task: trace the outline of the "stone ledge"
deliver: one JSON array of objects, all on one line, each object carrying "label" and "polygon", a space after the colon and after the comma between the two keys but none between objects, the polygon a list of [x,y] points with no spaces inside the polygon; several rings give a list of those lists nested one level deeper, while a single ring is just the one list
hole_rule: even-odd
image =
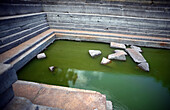
[{"label": "stone ledge", "polygon": [[92,110],[96,109],[101,110],[106,110],[106,97],[98,92],[94,91],[77,89],[73,88],[69,88],[65,87],[55,86],[30,82],[18,80],[17,82],[13,84],[14,92],[16,96],[24,97],[29,99],[32,103],[40,105],[46,106],[63,109],[76,110]]}]

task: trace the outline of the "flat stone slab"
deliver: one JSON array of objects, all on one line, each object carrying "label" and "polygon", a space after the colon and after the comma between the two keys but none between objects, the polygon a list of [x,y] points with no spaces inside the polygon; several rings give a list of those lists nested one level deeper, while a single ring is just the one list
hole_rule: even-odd
[{"label": "flat stone slab", "polygon": [[142,49],[139,47],[131,45],[130,47],[133,49],[134,49],[139,52],[142,52]]},{"label": "flat stone slab", "polygon": [[112,60],[106,59],[108,58],[103,57],[101,61],[101,64],[105,64],[104,65],[112,62],[110,61]]},{"label": "flat stone slab", "polygon": [[99,55],[103,53],[99,50],[89,50],[89,53],[91,57],[94,57]]},{"label": "flat stone slab", "polygon": [[146,62],[145,58],[143,57],[141,53],[135,50],[136,49],[127,48],[126,50],[134,61],[134,62],[139,63]]},{"label": "flat stone slab", "polygon": [[121,53],[125,55],[127,55],[127,53],[123,50],[114,50],[115,53]]},{"label": "flat stone slab", "polygon": [[113,42],[111,42],[110,45],[111,48],[115,48],[126,49],[126,46],[124,44]]},{"label": "flat stone slab", "polygon": [[139,67],[143,70],[149,72],[149,64],[146,62],[141,62],[143,63],[138,64],[138,68]]},{"label": "flat stone slab", "polygon": [[41,53],[37,55],[37,59],[41,59],[46,58],[46,54],[45,53]]},{"label": "flat stone slab", "polygon": [[116,60],[126,61],[126,55],[125,57],[124,53],[120,52],[116,52],[118,53],[115,53],[108,55],[108,59],[113,60],[113,59]]},{"label": "flat stone slab", "polygon": [[106,96],[101,94],[100,93],[95,91],[85,90],[78,89],[65,87],[57,86],[42,84],[31,82],[24,81],[18,80],[17,82],[13,84],[13,88],[14,90],[15,96],[24,97],[28,99],[33,103],[39,105],[47,106],[55,108],[58,108],[66,110],[95,110],[93,109],[102,110],[106,110]]}]

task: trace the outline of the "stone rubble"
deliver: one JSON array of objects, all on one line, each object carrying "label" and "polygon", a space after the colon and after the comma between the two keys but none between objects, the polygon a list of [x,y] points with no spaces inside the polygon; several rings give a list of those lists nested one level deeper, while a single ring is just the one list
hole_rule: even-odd
[{"label": "stone rubble", "polygon": [[138,64],[138,68],[139,67],[143,70],[149,72],[149,64],[146,62],[141,62],[143,63]]},{"label": "stone rubble", "polygon": [[54,71],[56,67],[54,66],[50,66],[49,69],[52,73]]},{"label": "stone rubble", "polygon": [[134,61],[134,62],[139,63],[146,62],[145,58],[142,56],[143,55],[134,49],[128,48],[126,50]]},{"label": "stone rubble", "polygon": [[89,50],[89,53],[91,57],[93,57],[97,56],[101,54],[101,51],[99,50]]},{"label": "stone rubble", "polygon": [[116,60],[126,61],[126,57],[125,57],[124,53],[118,52],[116,53],[115,53],[108,55],[108,59],[113,60],[113,59]]},{"label": "stone rubble", "polygon": [[142,52],[142,49],[139,47],[132,45],[130,47],[135,50],[139,52]]},{"label": "stone rubble", "polygon": [[115,48],[126,49],[126,46],[124,44],[112,42],[111,41],[110,46],[111,48]]},{"label": "stone rubble", "polygon": [[46,58],[46,57],[45,53],[41,53],[37,55],[37,59],[41,59]]},{"label": "stone rubble", "polygon": [[125,55],[127,55],[127,53],[123,50],[114,50],[115,53],[121,53]]},{"label": "stone rubble", "polygon": [[105,64],[104,65],[112,62],[110,61],[112,60],[106,59],[108,58],[103,57],[101,61],[101,64]]}]

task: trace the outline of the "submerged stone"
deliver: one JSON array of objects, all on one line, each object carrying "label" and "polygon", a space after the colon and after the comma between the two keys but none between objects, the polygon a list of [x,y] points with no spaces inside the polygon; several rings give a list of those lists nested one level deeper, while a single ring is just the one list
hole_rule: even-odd
[{"label": "submerged stone", "polygon": [[37,55],[37,59],[41,59],[46,58],[46,57],[45,53],[41,53]]},{"label": "submerged stone", "polygon": [[126,61],[126,57],[125,57],[124,53],[119,52],[112,54],[108,55],[108,59],[113,60],[111,59],[117,60]]},{"label": "submerged stone", "polygon": [[111,48],[115,48],[126,49],[126,46],[124,44],[112,42],[111,41],[110,46]]},{"label": "submerged stone", "polygon": [[56,67],[54,66],[50,66],[49,69],[52,73],[54,71]]},{"label": "submerged stone", "polygon": [[97,56],[101,54],[101,51],[99,50],[89,50],[89,53],[91,57],[93,57]]},{"label": "submerged stone", "polygon": [[114,50],[115,53],[122,53],[123,55],[127,55],[127,53],[123,50]]},{"label": "submerged stone", "polygon": [[138,64],[138,68],[139,67],[145,71],[149,72],[149,64],[146,62],[141,62],[143,63]]},{"label": "submerged stone", "polygon": [[111,60],[107,59],[108,58],[103,57],[101,63],[102,64],[106,64],[111,63]]},{"label": "submerged stone", "polygon": [[134,62],[139,63],[146,62],[145,58],[142,56],[143,55],[134,49],[128,48],[126,50],[134,61]]},{"label": "submerged stone", "polygon": [[142,49],[139,47],[131,45],[130,47],[133,49],[134,49],[139,52],[142,52]]}]

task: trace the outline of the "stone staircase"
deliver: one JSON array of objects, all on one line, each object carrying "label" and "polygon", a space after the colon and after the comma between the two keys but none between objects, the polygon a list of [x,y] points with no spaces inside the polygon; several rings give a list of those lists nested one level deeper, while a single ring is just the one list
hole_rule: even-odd
[{"label": "stone staircase", "polygon": [[[132,45],[170,49],[170,3],[166,0],[70,0],[26,0],[2,0],[0,4],[0,63],[4,64],[8,64],[12,65],[13,70],[17,71],[21,68],[39,53],[45,49],[49,45],[56,40],[60,40],[62,39],[66,40],[87,41],[101,42],[104,43],[117,42]],[[13,93],[11,85],[14,81],[7,86],[9,87],[5,89],[0,93],[0,97],[4,98],[9,90],[11,95],[9,99],[10,101],[13,96]],[[3,71],[0,77],[3,80]],[[39,105],[31,106],[35,108]],[[3,105],[0,105],[0,109]]]}]

